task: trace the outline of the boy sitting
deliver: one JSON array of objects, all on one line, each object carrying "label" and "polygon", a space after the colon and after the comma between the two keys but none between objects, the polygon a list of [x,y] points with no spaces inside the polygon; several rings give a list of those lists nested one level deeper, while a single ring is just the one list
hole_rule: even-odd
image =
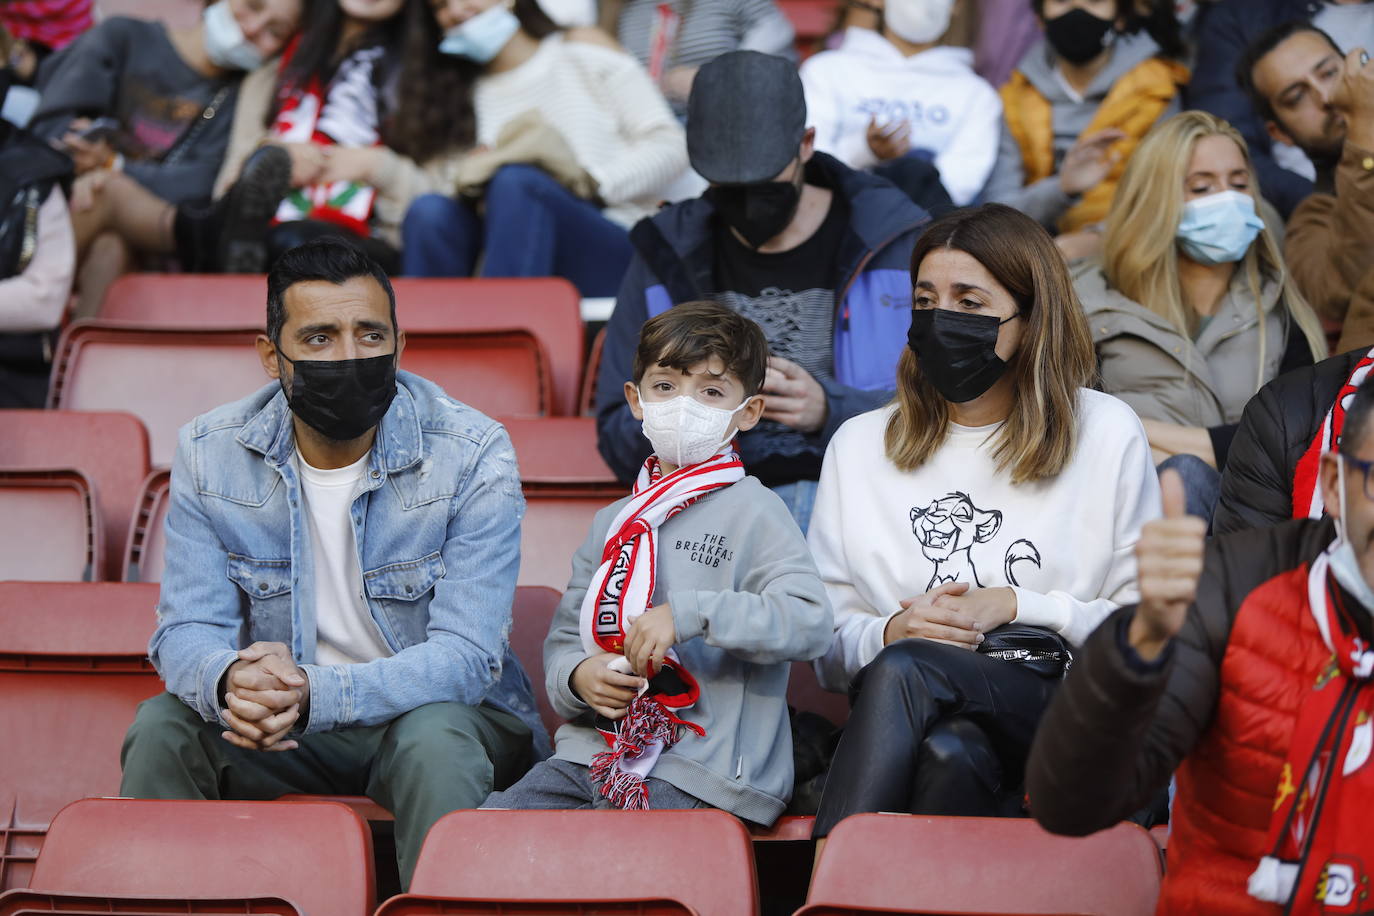
[{"label": "boy sitting", "polygon": [[832,637],[832,613],[805,541],[781,499],[746,473],[731,444],[735,431],[753,428],[764,410],[760,391],[767,366],[768,342],[757,324],[713,302],[690,302],[670,309],[643,324],[625,397],[656,453],[645,461],[631,495],[600,511],[573,562],[572,576],[544,646],[545,679],[554,708],[570,721],[557,731],[555,757],[537,765],[508,791],[492,793],[482,807],[673,809],[712,806],[757,824],[770,825],[785,808],[793,786],[792,746],[785,695],[791,660],[811,660],[826,651]]}]

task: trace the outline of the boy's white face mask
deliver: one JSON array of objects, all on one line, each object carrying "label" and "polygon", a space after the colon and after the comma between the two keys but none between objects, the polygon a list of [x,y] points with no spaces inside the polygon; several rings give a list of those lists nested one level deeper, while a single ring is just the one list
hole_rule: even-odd
[{"label": "boy's white face mask", "polygon": [[749,404],[753,398],[748,398],[733,410],[711,407],[688,395],[680,395],[669,400],[656,402],[646,400],[640,392],[640,403],[643,415],[642,429],[660,459],[681,467],[699,463],[711,457],[728,441],[729,426],[733,416]]}]

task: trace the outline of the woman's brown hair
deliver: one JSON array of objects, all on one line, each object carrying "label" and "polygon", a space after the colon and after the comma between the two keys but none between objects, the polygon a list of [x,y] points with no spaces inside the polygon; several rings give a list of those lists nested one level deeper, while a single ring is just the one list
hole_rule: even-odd
[{"label": "woman's brown hair", "polygon": [[[911,277],[913,289],[923,260],[934,250],[960,250],[977,260],[1013,297],[1026,330],[1006,372],[1013,378],[1014,399],[1010,414],[997,433],[993,454],[999,471],[1009,471],[1014,484],[1054,477],[1066,467],[1075,448],[1078,391],[1090,383],[1095,371],[1095,357],[1090,332],[1063,258],[1047,232],[1034,220],[1009,206],[989,204],[951,212],[932,223],[918,240],[911,256]],[[925,377],[914,354],[906,348],[898,364],[896,408],[888,422],[885,437],[886,456],[901,470],[914,470],[928,461],[945,441],[950,420],[948,403]]]}]

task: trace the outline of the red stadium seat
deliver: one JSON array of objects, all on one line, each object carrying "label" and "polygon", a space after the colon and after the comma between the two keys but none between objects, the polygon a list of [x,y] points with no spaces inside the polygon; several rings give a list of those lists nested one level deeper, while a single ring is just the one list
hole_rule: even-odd
[{"label": "red stadium seat", "polygon": [[5,521],[0,527],[0,580],[60,581],[69,582],[93,581],[101,578],[101,567],[103,531],[91,483],[81,472],[73,470],[0,471],[0,517]]},{"label": "red stadium seat", "polygon": [[[409,337],[415,334],[488,331],[526,331],[543,344],[555,397],[546,412],[566,416],[577,415],[584,343],[579,294],[571,284],[559,278],[460,279],[452,278],[394,278],[398,321]],[[169,328],[263,327],[265,320],[266,279],[260,275],[132,274],[122,277],[108,290],[99,318]],[[525,412],[482,407],[493,400],[488,391],[445,385],[452,396],[489,412]],[[411,371],[426,372],[407,364]]]},{"label": "red stadium seat", "polygon": [[91,798],[73,802],[55,816],[32,874],[32,889],[66,894],[128,897],[153,896],[186,900],[232,898],[247,893],[291,900],[303,913],[336,916],[366,916],[372,912],[375,890],[370,833],[366,823],[348,807],[331,802],[183,801]]},{"label": "red stadium seat", "polygon": [[537,707],[544,725],[551,737],[563,721],[553,709],[548,699],[542,662],[543,646],[555,612],[561,599],[561,592],[551,588],[535,586],[517,587],[512,615],[513,619],[510,641],[513,650],[531,680]]},{"label": "red stadium seat", "polygon": [[[864,814],[848,817],[835,827],[817,865],[806,907],[796,916],[836,916],[860,911],[977,916],[1024,914],[1083,914],[1087,916],[1151,916],[1155,911],[1161,875],[1158,849],[1146,831],[1128,822],[1086,838],[1055,837],[1028,819],[936,817],[886,814]],[[911,860],[894,868],[893,850],[904,850]]]},{"label": "red stadium seat", "polygon": [[[127,409],[142,419],[150,435],[152,464],[169,466],[175,453],[176,430],[199,414],[251,394],[268,382],[253,344],[259,332],[252,328],[164,328],[108,322],[78,321],[64,330],[54,362],[49,407],[69,409]],[[529,332],[492,330],[448,333],[410,332],[400,366],[432,379],[458,398],[489,414],[544,414],[552,402],[551,380],[542,346]]]},{"label": "red stadium seat", "polygon": [[598,331],[593,340],[588,356],[579,397],[580,410],[583,415],[590,416],[594,415],[597,391],[597,381],[605,343],[606,331],[604,327]]},{"label": "red stadium seat", "polygon": [[122,579],[129,582],[159,582],[165,562],[165,536],[164,525],[169,502],[170,482],[170,470],[165,468],[151,472],[143,483],[138,511],[128,528],[123,556]]},{"label": "red stadium seat", "polygon": [[0,755],[0,889],[24,886],[49,821],[67,803],[83,796],[116,794],[120,784],[119,748],[139,702],[162,691],[162,683],[145,656],[154,626],[158,587],[145,584],[0,582],[0,733],[9,736]]},{"label": "red stadium seat", "polygon": [[525,486],[526,511],[521,527],[521,566],[518,580],[520,585],[543,585],[562,591],[567,587],[571,574],[571,562],[576,551],[588,536],[596,512],[626,493],[591,490],[580,492],[570,490],[550,492]]},{"label": "red stadium seat", "polygon": [[558,490],[592,490],[603,491],[610,495],[609,502],[628,492],[617,480],[598,452],[595,419],[588,417],[549,417],[517,418],[501,418],[512,440],[518,461],[522,483],[528,489],[537,487],[545,491]]},{"label": "red stadium seat", "polygon": [[123,916],[162,916],[169,913],[212,916],[236,916],[240,914],[272,916],[306,916],[290,902],[277,898],[192,899],[157,897],[116,897],[57,894],[22,890],[0,893],[0,916],[36,916],[43,913],[52,916],[93,916],[97,914],[119,914]]},{"label": "red stadium seat", "polygon": [[835,725],[844,725],[849,714],[849,703],[846,695],[828,691],[821,687],[810,662],[793,662],[786,700],[794,709],[819,714]]},{"label": "red stadium seat", "polygon": [[39,410],[0,410],[0,470],[26,470],[71,467],[85,474],[95,488],[96,502],[102,521],[104,553],[100,566],[101,578],[116,580],[121,576],[122,547],[139,501],[141,484],[149,469],[148,436],[140,420],[130,413]]},{"label": "red stadium seat", "polygon": [[582,904],[576,903],[539,903],[495,904],[486,900],[466,900],[418,895],[402,895],[385,902],[375,916],[445,916],[461,914],[465,916],[570,916],[610,916],[617,913],[632,916],[696,916],[698,911],[671,900],[636,900]]},{"label": "red stadium seat", "polygon": [[833,0],[779,0],[778,6],[794,27],[795,35],[795,44],[803,60],[819,48],[820,42],[836,27],[840,4]]},{"label": "red stadium seat", "polygon": [[[739,819],[717,810],[667,811],[507,811],[467,810],[447,814],[432,827],[418,859],[410,894],[503,904],[508,909],[487,908],[485,912],[523,912],[512,904],[559,904],[569,913],[568,905],[665,899],[703,914],[755,914],[758,898],[749,836]],[[383,906],[377,916],[427,911],[401,908],[399,901],[414,902],[414,898],[400,897]]]}]

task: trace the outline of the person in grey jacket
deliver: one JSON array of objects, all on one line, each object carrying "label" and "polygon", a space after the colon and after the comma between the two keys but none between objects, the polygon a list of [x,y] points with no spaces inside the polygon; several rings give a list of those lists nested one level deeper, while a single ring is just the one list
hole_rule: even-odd
[{"label": "person in grey jacket", "polygon": [[745,473],[732,439],[759,421],[768,346],[759,325],[712,301],[680,304],[645,323],[625,396],[656,451],[645,462],[632,495],[600,511],[573,561],[571,578],[543,649],[547,688],[555,710],[570,721],[557,731],[555,753],[507,791],[495,793],[482,805],[489,808],[720,808],[750,822],[769,825],[784,811],[793,789],[792,744],[786,698],[791,661],[819,657],[831,643],[832,611],[805,541],[782,499]]}]

